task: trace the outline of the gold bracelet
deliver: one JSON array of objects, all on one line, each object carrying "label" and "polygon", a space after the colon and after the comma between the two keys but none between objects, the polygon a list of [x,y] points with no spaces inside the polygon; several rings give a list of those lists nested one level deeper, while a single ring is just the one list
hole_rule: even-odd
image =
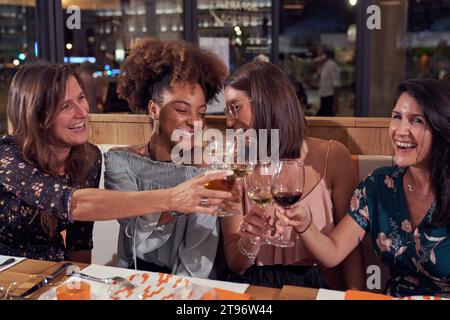
[{"label": "gold bracelet", "polygon": [[297,232],[295,229],[295,231],[297,235],[297,236],[306,232],[310,227],[312,223],[313,219],[311,211],[309,211],[310,215],[310,221],[306,228],[300,232]]}]

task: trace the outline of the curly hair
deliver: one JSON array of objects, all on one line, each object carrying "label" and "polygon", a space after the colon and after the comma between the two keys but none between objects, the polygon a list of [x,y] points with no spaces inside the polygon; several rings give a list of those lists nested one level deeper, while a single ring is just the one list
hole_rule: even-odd
[{"label": "curly hair", "polygon": [[209,51],[184,41],[163,41],[152,38],[147,38],[139,41],[132,49],[130,55],[122,65],[117,92],[120,97],[126,100],[132,110],[137,113],[146,112],[148,102],[153,99],[156,103],[160,102],[162,94],[165,90],[169,90],[176,82],[185,82],[191,85],[199,84],[205,95],[207,103],[214,99],[223,86],[223,82],[228,72],[226,66],[216,55]]}]

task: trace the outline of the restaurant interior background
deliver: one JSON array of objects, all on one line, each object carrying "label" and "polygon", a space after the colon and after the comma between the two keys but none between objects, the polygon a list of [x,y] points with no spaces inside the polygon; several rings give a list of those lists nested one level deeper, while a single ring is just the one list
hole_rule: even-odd
[{"label": "restaurant interior background", "polygon": [[[307,97],[306,115],[314,116],[319,107],[318,87],[319,70],[316,60],[318,47],[323,44],[334,48],[336,61],[340,68],[341,90],[338,116],[360,116],[383,117],[390,115],[396,85],[403,79],[421,76],[442,78],[450,73],[450,0],[252,0],[219,1],[205,0],[0,0],[0,134],[6,131],[6,103],[9,86],[15,73],[21,65],[35,61],[37,57],[53,62],[65,62],[78,65],[86,61],[91,63],[91,71],[103,92],[104,112],[129,112],[126,102],[118,98],[115,90],[121,64],[127,56],[130,46],[140,38],[150,36],[162,39],[185,39],[214,49],[227,63],[231,72],[259,55],[264,55],[285,70],[298,90],[302,87]],[[368,30],[366,23],[370,15],[365,11],[372,3],[381,7],[381,30]],[[80,29],[69,29],[66,22],[73,17],[72,5],[81,8]],[[210,112],[221,112],[224,108],[211,108]]]}]

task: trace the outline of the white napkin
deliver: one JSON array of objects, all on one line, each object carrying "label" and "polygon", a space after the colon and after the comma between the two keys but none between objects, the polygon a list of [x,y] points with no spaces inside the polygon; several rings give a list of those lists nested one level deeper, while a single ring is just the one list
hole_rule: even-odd
[{"label": "white napkin", "polygon": [[26,259],[27,258],[21,257],[10,256],[4,255],[0,255],[0,264],[4,262],[5,261],[10,258],[14,258],[15,260],[14,262],[0,267],[0,272],[1,272],[9,268],[22,261]]},{"label": "white napkin", "polygon": [[319,289],[318,292],[316,299],[317,300],[345,300],[345,293],[344,291],[340,291],[324,289]]}]

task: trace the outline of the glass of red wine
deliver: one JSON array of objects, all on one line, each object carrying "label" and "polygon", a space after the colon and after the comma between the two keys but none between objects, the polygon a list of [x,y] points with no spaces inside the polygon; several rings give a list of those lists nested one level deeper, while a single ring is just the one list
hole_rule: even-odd
[{"label": "glass of red wine", "polygon": [[[284,209],[288,209],[300,200],[302,196],[305,182],[305,169],[302,161],[294,159],[283,159],[279,162],[277,170],[272,179],[271,192],[275,203]],[[288,237],[287,230],[283,224],[282,220],[275,217],[274,226],[274,230],[272,236],[266,239],[267,243],[281,247],[290,247],[294,246],[294,242],[289,240]]]}]

